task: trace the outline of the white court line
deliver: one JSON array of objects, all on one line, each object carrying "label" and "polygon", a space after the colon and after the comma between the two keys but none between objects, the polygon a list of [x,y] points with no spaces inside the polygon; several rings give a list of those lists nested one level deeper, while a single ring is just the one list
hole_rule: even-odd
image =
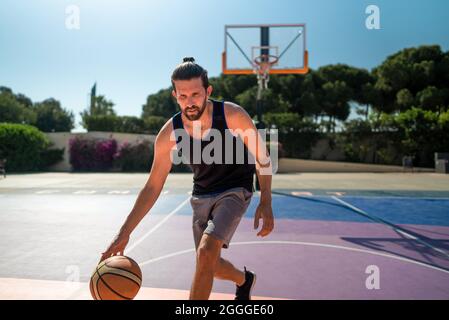
[{"label": "white court line", "polygon": [[96,190],[81,190],[73,192],[73,194],[92,194],[96,193]]},{"label": "white court line", "polygon": [[[399,256],[377,252],[369,250],[355,248],[337,245],[328,244],[322,243],[304,242],[296,241],[249,241],[247,242],[236,242],[231,245],[250,245],[273,244],[287,244],[309,246],[323,247],[327,248],[344,250],[363,253],[380,256],[397,260],[417,265],[449,274],[449,271],[438,267]],[[194,248],[190,249],[184,250],[148,260],[138,264],[142,267],[148,264],[173,257],[181,255],[192,252],[196,252]]]},{"label": "white court line", "polygon": [[162,192],[162,195],[165,195],[169,193],[169,190],[166,190]]},{"label": "white court line", "polygon": [[128,190],[112,190],[107,192],[109,193],[107,194],[128,194],[131,192]]},{"label": "white court line", "polygon": [[449,200],[449,198],[447,197],[421,197],[401,196],[363,196],[351,195],[347,195],[345,196],[351,198],[370,199],[374,198],[377,199],[386,199],[405,200]]},{"label": "white court line", "polygon": [[291,195],[298,196],[302,196],[313,197],[313,193],[312,192],[300,191],[293,191],[292,190]]},{"label": "white court line", "polygon": [[167,215],[162,220],[146,233],[139,239],[134,242],[129,248],[125,250],[127,255],[130,251],[131,251],[141,243],[152,233],[156,230],[172,216],[180,210],[190,199],[190,197],[186,199],[171,212]]},{"label": "white court line", "polygon": [[[341,192],[345,194],[339,195],[339,196],[347,198],[368,199],[383,199],[406,200],[449,200],[449,197],[426,197],[402,195],[393,195],[389,196],[379,195],[362,195],[352,194],[345,192]],[[326,192],[326,194],[319,194],[313,195],[312,193],[304,191],[305,192],[299,191],[300,192],[294,191],[284,193],[284,195],[293,195],[299,197],[310,196],[321,197],[325,197],[327,198],[332,196],[332,192]],[[279,193],[278,193],[272,193],[274,194],[283,196]],[[305,193],[307,194],[300,194]]]},{"label": "white court line", "polygon": [[345,192],[326,192],[326,194],[331,195],[339,196],[343,196],[347,193]]},{"label": "white court line", "polygon": [[345,197],[347,198],[368,199],[384,199],[405,200],[449,200],[449,197],[423,197],[403,196],[400,195],[396,196],[387,196],[375,195],[371,196],[361,195],[356,195],[346,194]]},{"label": "white court line", "polygon": [[196,252],[194,248],[190,249],[180,251],[170,254],[155,258],[148,260],[139,264],[140,267],[144,266],[148,264],[154,263],[154,262],[166,259],[177,256],[192,252]]},{"label": "white court line", "polygon": [[60,192],[60,190],[43,190],[35,192],[35,194],[51,194]]}]

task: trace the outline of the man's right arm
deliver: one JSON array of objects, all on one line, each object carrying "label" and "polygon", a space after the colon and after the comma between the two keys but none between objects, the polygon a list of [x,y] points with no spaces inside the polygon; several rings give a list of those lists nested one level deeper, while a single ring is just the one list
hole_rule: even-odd
[{"label": "man's right arm", "polygon": [[147,182],[140,192],[134,205],[126,220],[122,226],[118,234],[105,252],[102,254],[101,261],[113,255],[118,254],[122,255],[125,248],[133,231],[153,206],[161,192],[172,165],[170,154],[175,142],[169,139],[172,132],[171,121],[168,121],[160,131],[155,140],[154,147],[154,157],[151,170]]}]

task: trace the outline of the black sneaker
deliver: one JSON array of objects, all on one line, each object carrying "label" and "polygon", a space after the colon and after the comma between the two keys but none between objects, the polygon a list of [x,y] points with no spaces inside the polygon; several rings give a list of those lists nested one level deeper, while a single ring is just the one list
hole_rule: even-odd
[{"label": "black sneaker", "polygon": [[251,300],[251,293],[256,282],[256,274],[250,271],[247,271],[245,266],[244,268],[245,278],[245,283],[241,286],[236,285],[236,293],[235,300]]}]

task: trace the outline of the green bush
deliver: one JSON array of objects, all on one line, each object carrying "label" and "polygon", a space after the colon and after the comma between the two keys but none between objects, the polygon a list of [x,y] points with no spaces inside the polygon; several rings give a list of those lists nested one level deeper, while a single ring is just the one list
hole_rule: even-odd
[{"label": "green bush", "polygon": [[282,148],[278,157],[305,158],[310,158],[312,148],[323,135],[318,130],[318,125],[314,123],[310,120],[302,117],[294,113],[268,113],[264,115],[264,121],[266,124],[267,128],[276,128],[278,131],[278,139],[281,144]]},{"label": "green bush", "polygon": [[446,152],[449,148],[449,142],[447,128],[443,119],[446,117],[446,112],[442,113],[425,110],[420,108],[412,107],[412,108],[395,116],[395,125],[401,136],[401,149],[405,155],[415,155],[415,160],[418,165],[432,167],[434,166],[434,152]]},{"label": "green bush", "polygon": [[163,117],[159,116],[148,116],[144,118],[144,129],[146,133],[151,134],[157,134],[162,127],[166,123],[167,119]]},{"label": "green bush", "polygon": [[394,114],[378,113],[366,120],[353,120],[346,123],[338,142],[342,145],[347,161],[375,163],[379,164],[402,165],[402,156],[409,155],[414,156],[416,166],[434,167],[434,161],[433,156],[435,152],[446,152],[449,148],[449,141],[447,134],[449,127],[449,112],[436,112],[414,107],[405,111]]},{"label": "green bush", "polygon": [[6,158],[7,160],[6,167],[7,171],[37,171],[46,165],[48,159],[45,154],[47,149],[50,145],[50,143],[47,137],[35,127],[28,125],[4,123],[0,123],[0,158]]},{"label": "green bush", "polygon": [[63,161],[65,148],[61,148],[63,149],[49,149],[45,150],[41,153],[41,157],[42,167],[46,168],[57,163],[61,161]]},{"label": "green bush", "polygon": [[90,115],[84,117],[85,126],[88,131],[98,131],[115,132],[120,126],[120,118],[115,115]]},{"label": "green bush", "polygon": [[373,136],[372,127],[371,123],[367,120],[356,119],[348,121],[344,124],[344,130],[341,135],[336,135],[336,142],[341,145],[345,155],[346,160],[352,162],[365,162],[371,150],[371,137]]},{"label": "green bush", "polygon": [[87,131],[98,131],[130,133],[136,133],[140,134],[144,133],[149,134],[157,134],[167,120],[163,117],[157,116],[149,116],[144,119],[133,116],[100,115],[96,115],[83,116]]},{"label": "green bush", "polygon": [[132,133],[143,133],[144,131],[144,120],[140,118],[133,116],[119,116],[118,119],[116,128],[115,132]]}]

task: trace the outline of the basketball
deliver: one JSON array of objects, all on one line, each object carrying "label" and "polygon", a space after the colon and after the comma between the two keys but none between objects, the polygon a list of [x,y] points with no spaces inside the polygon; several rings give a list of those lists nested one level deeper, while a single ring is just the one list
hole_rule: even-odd
[{"label": "basketball", "polygon": [[141,286],[142,280],[142,275],[139,265],[132,259],[125,256],[113,256],[101,262],[96,268],[90,279],[90,290],[92,297],[96,300],[132,300],[137,294]]}]

